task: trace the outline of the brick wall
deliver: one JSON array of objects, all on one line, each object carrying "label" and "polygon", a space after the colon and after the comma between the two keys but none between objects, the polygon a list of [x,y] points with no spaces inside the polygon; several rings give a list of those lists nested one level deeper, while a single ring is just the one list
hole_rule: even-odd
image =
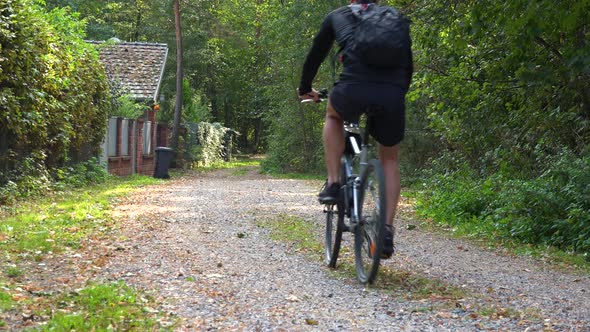
[{"label": "brick wall", "polygon": [[[143,130],[146,125],[145,119],[132,120],[128,120],[128,135],[123,138],[123,124],[125,123],[122,118],[117,118],[116,155],[108,157],[108,170],[110,174],[121,176],[126,176],[134,174],[140,174],[153,177],[155,168],[155,147],[168,146],[168,140],[169,131],[166,125],[155,123],[155,111],[148,111],[147,115],[148,121],[152,122],[151,131],[151,143],[149,151],[144,152],[144,134]],[[122,155],[122,142],[127,139],[129,155]],[[135,168],[133,166],[135,160]]]},{"label": "brick wall", "polygon": [[[133,144],[133,127],[134,121],[129,119],[128,124],[128,133],[127,137],[123,137],[122,133],[123,131],[122,125],[123,123],[123,118],[117,118],[116,125],[117,130],[116,141],[116,149],[115,156],[108,157],[108,169],[110,174],[121,176],[127,176],[133,174],[132,161],[132,156],[131,156]],[[126,139],[128,144],[129,150],[129,155],[121,155],[123,139]]]}]

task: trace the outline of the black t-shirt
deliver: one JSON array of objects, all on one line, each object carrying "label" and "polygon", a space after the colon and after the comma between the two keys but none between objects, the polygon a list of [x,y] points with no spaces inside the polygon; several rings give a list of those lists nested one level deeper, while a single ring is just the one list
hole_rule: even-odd
[{"label": "black t-shirt", "polygon": [[[348,6],[344,6],[337,9],[327,15],[322,24],[318,33],[314,38],[311,48],[304,63],[302,75],[299,88],[299,93],[303,94],[311,91],[312,82],[316,75],[322,62],[324,61],[335,41],[343,49],[353,33],[355,19],[352,12]],[[408,68],[400,68],[388,69],[372,67],[359,62],[356,62],[352,59],[342,58],[343,70],[339,78],[339,82],[374,83],[380,83],[397,85],[402,87],[407,90],[409,87],[413,70],[413,66],[411,50],[409,50],[410,54],[410,64]]]}]

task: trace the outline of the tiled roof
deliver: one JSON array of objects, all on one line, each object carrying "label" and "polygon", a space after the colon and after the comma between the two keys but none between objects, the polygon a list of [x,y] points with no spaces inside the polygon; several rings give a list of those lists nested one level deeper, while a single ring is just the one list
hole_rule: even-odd
[{"label": "tiled roof", "polygon": [[[114,44],[106,44],[99,47],[99,55],[106,68],[107,74],[120,82],[130,95],[137,99],[157,101],[161,81],[165,64],[167,58],[168,48],[166,44],[151,43],[121,42]],[[99,45],[104,42],[90,41],[90,43]]]}]

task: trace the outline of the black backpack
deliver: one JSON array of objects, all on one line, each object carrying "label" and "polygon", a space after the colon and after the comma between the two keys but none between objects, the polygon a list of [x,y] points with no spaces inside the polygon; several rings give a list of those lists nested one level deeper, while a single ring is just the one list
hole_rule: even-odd
[{"label": "black backpack", "polygon": [[364,10],[356,10],[360,7],[356,7],[348,6],[352,10],[355,21],[354,32],[342,51],[344,56],[371,66],[387,68],[402,67],[408,67],[410,60],[409,56],[411,44],[410,33],[410,21],[393,8],[385,6],[370,5]]}]

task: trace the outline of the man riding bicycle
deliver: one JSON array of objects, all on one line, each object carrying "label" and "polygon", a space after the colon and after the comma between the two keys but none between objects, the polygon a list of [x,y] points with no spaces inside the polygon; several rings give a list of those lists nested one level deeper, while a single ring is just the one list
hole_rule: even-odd
[{"label": "man riding bicycle", "polygon": [[338,179],[340,162],[345,146],[343,127],[343,122],[357,122],[362,112],[370,106],[382,106],[383,112],[374,116],[369,132],[378,143],[379,160],[382,164],[386,177],[387,223],[383,255],[389,258],[393,253],[393,222],[400,194],[400,178],[398,161],[399,145],[404,138],[405,122],[405,96],[409,87],[413,71],[413,62],[410,44],[400,57],[408,60],[398,61],[404,65],[384,67],[368,64],[346,50],[347,43],[351,43],[359,17],[365,11],[374,10],[378,0],[352,0],[350,5],[336,9],[327,15],[314,39],[304,64],[298,92],[301,99],[312,99],[319,102],[319,93],[312,88],[312,82],[335,40],[343,51],[340,57],[343,66],[343,70],[328,99],[323,135],[324,150],[328,177],[325,187],[319,194],[319,201],[324,204],[332,204],[336,203],[341,185]]}]

